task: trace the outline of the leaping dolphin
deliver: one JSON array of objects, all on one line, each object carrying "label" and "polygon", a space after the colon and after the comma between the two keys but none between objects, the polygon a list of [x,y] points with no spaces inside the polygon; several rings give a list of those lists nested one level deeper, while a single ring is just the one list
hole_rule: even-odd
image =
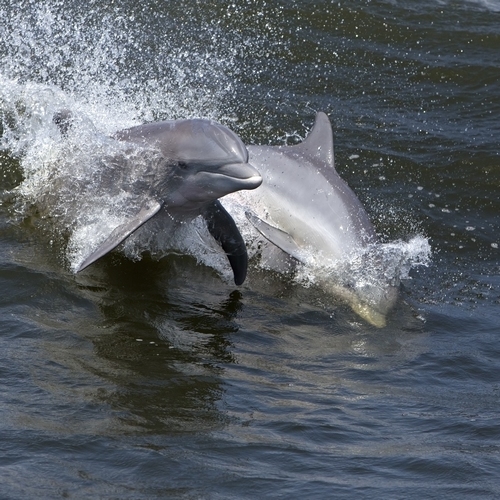
[{"label": "leaping dolphin", "polygon": [[[248,146],[250,161],[261,173],[263,179],[262,186],[250,193],[235,193],[233,197],[242,199],[248,220],[270,242],[300,262],[306,263],[308,255],[313,252],[317,260],[329,263],[336,261],[348,260],[351,256],[377,241],[376,232],[362,204],[336,171],[334,159],[333,134],[330,122],[326,114],[321,112],[316,115],[314,126],[304,142],[293,146]],[[381,291],[372,288],[361,296],[353,287],[338,286],[325,282],[321,285],[347,300],[353,309],[372,324],[382,327],[385,323],[385,315],[394,303],[397,294],[394,287],[390,286]],[[229,202],[226,206],[231,211]]]},{"label": "leaping dolphin", "polygon": [[[226,253],[233,270],[235,284],[239,285],[244,282],[247,270],[247,252],[245,244],[232,218],[217,199],[241,189],[249,190],[257,188],[263,182],[260,174],[248,161],[248,151],[239,137],[226,127],[211,120],[189,119],[174,121],[165,121],[146,124],[119,131],[114,134],[113,139],[130,144],[136,158],[141,156],[152,163],[148,184],[147,198],[136,215],[114,229],[108,237],[77,266],[76,272],[81,271],[114,249],[128,237],[156,215],[161,216],[167,224],[174,225],[191,220],[201,214],[206,221],[208,229]],[[63,136],[69,132],[72,118],[71,112],[63,111],[53,117]],[[122,168],[134,168],[133,162],[126,154],[112,160]]]}]

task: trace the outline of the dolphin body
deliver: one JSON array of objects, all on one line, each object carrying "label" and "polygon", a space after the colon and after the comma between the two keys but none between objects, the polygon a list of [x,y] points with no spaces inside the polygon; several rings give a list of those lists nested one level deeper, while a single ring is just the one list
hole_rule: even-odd
[{"label": "dolphin body", "polygon": [[[191,119],[186,120],[154,122],[122,130],[114,134],[113,138],[131,145],[132,154],[114,157],[112,162],[119,165],[119,169],[134,168],[134,162],[138,159],[151,163],[148,176],[139,186],[143,191],[147,182],[147,193],[137,193],[146,199],[136,214],[113,230],[110,235],[77,265],[76,272],[81,271],[114,249],[134,232],[153,218],[161,219],[161,230],[173,230],[177,225],[191,220],[200,215],[206,220],[209,231],[225,251],[233,271],[235,284],[240,285],[245,281],[248,259],[245,243],[232,218],[217,199],[241,189],[256,189],[263,181],[258,171],[248,163],[248,152],[240,138],[229,129],[211,120]],[[72,114],[68,111],[61,111],[54,116],[53,120],[64,136],[71,130]],[[123,189],[138,189],[126,184]],[[114,178],[111,182],[120,182]]]},{"label": "dolphin body", "polygon": [[[248,146],[250,161],[261,173],[263,181],[259,188],[250,193],[235,193],[235,197],[242,199],[246,209],[246,216],[251,223],[268,241],[298,261],[307,264],[308,257],[313,253],[316,260],[328,265],[336,261],[345,261],[377,242],[376,232],[363,206],[353,192],[337,173],[334,160],[333,134],[330,122],[326,114],[321,112],[316,115],[314,126],[304,142],[298,145],[290,146]],[[363,284],[362,288],[354,284],[336,284],[327,279],[319,280],[321,287],[344,299],[362,317],[375,326],[385,326],[385,314],[394,304],[397,297],[397,289],[393,286],[382,287]],[[229,203],[226,207],[231,211]]]}]

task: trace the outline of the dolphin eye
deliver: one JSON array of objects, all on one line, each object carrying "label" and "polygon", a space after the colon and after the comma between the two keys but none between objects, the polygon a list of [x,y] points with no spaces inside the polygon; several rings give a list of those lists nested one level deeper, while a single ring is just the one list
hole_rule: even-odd
[{"label": "dolphin eye", "polygon": [[186,169],[188,165],[187,164],[186,162],[181,161],[179,162],[178,163],[178,167],[182,169]]}]

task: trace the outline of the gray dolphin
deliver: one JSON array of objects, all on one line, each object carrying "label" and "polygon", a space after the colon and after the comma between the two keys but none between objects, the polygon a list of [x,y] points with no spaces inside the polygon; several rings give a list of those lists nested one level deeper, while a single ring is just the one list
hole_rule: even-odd
[{"label": "gray dolphin", "polygon": [[277,228],[248,213],[251,221],[264,236],[287,253],[302,262],[303,249],[311,244],[325,259],[338,259],[344,257],[360,247],[376,241],[376,232],[363,206],[353,192],[337,173],[334,162],[333,135],[330,122],[326,114],[319,112],[316,116],[313,128],[304,142],[294,146],[248,146],[251,160],[263,177],[263,184],[255,193],[262,201],[270,218],[277,226]]},{"label": "gray dolphin", "polygon": [[[232,218],[217,199],[238,190],[256,189],[263,181],[258,171],[248,163],[248,152],[240,138],[226,127],[211,120],[191,119],[185,120],[155,122],[122,130],[114,134],[113,139],[130,144],[133,154],[114,157],[113,162],[123,168],[133,168],[137,158],[153,163],[148,180],[144,180],[147,185],[146,200],[138,212],[125,223],[115,228],[107,238],[75,268],[77,273],[111,251],[154,216],[163,217],[162,227],[176,225],[191,220],[201,214],[206,221],[208,229],[226,253],[234,273],[234,280],[237,285],[242,284],[245,279],[247,270],[247,253],[245,243]],[[69,133],[72,117],[71,112],[63,111],[56,114],[53,119],[63,135]],[[133,188],[125,185],[124,190]]]},{"label": "gray dolphin", "polygon": [[[259,171],[263,178],[262,185],[253,192],[241,194],[245,207],[251,209],[246,211],[247,218],[264,237],[287,254],[305,264],[312,251],[318,260],[328,262],[347,260],[356,253],[377,241],[376,232],[362,204],[336,171],[334,159],[333,134],[330,122],[326,114],[319,112],[316,116],[314,126],[304,142],[293,146],[248,146],[250,161]],[[394,303],[397,293],[392,285],[381,290],[365,287],[362,292],[349,287],[323,282],[322,286],[343,297],[357,313],[376,326],[384,326],[386,313]]]}]

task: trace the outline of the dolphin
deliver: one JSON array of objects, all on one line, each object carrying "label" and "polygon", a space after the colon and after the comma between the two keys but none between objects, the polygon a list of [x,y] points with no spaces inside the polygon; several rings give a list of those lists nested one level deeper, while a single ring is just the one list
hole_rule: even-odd
[{"label": "dolphin", "polygon": [[[344,262],[377,242],[376,232],[362,204],[353,192],[335,170],[333,135],[331,124],[326,114],[319,111],[316,116],[314,125],[307,137],[301,144],[290,146],[248,146],[250,161],[262,175],[263,181],[259,188],[250,193],[235,193],[236,199],[240,199],[246,210],[246,217],[263,237],[288,255],[306,265],[311,254],[326,267],[336,261]],[[347,301],[355,311],[372,324],[382,327],[385,323],[385,315],[394,303],[397,295],[393,286],[383,288],[364,286],[362,291],[353,286],[339,286],[324,279],[321,285]],[[226,207],[231,211],[230,202]]]},{"label": "dolphin", "polygon": [[[151,162],[151,168],[147,179],[140,183],[140,189],[146,188],[145,201],[135,215],[112,231],[76,268],[76,273],[81,271],[111,251],[142,226],[155,217],[162,218],[162,229],[171,229],[200,215],[205,219],[209,231],[225,251],[233,271],[235,284],[241,285],[246,278],[248,256],[245,243],[233,219],[219,202],[219,198],[238,190],[249,190],[257,188],[262,182],[261,174],[248,162],[248,151],[239,137],[228,128],[211,120],[196,119],[154,122],[118,131],[111,137],[130,146],[131,153],[118,156],[111,161],[121,169],[133,168],[136,160]],[[53,120],[63,136],[70,132],[73,117],[71,112],[64,110],[54,115]],[[138,188],[126,184],[124,190]],[[110,182],[119,182],[118,178]]]}]

